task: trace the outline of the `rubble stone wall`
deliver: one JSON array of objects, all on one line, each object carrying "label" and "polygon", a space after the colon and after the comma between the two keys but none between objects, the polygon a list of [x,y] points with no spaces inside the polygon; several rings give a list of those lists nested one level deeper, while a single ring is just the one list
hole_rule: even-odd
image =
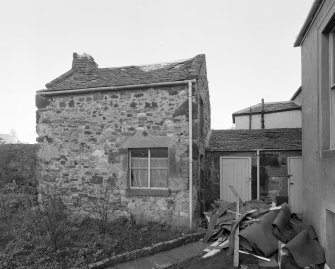
[{"label": "rubble stone wall", "polygon": [[[301,151],[260,151],[260,195],[261,199],[268,203],[274,202],[279,203],[287,202],[288,188],[288,177],[287,157],[301,156]],[[256,152],[206,152],[205,171],[205,181],[201,188],[201,201],[204,212],[210,209],[210,204],[215,200],[220,198],[220,156],[240,156],[251,157],[252,191],[251,195],[252,199],[257,199],[257,159]]]},{"label": "rubble stone wall", "polygon": [[[36,96],[37,116],[37,126],[38,140],[41,145],[38,155],[37,176],[39,184],[40,198],[51,192],[60,194],[74,213],[83,214],[93,214],[97,207],[101,206],[101,200],[109,205],[110,211],[112,217],[132,215],[138,221],[156,220],[183,225],[188,223],[189,194],[188,185],[188,87],[184,86],[162,87],[70,95],[58,95],[51,97]],[[167,145],[169,152],[169,176],[168,180],[169,194],[164,196],[138,195],[132,195],[129,189],[128,172],[128,148],[141,146],[146,147]],[[197,157],[194,153],[193,173],[194,177],[194,210],[196,205],[198,180],[197,174],[198,168]],[[193,100],[193,120],[197,121],[197,96]]]},{"label": "rubble stone wall", "polygon": [[0,146],[0,187],[7,183],[9,183],[14,181],[19,184],[36,184],[36,153],[38,148],[38,144],[4,144]]},{"label": "rubble stone wall", "polygon": [[200,77],[197,84],[198,94],[197,98],[198,110],[198,114],[196,125],[197,136],[198,154],[198,169],[197,174],[199,178],[196,188],[198,192],[197,195],[197,206],[196,210],[197,212],[197,216],[201,216],[203,209],[201,206],[202,202],[201,193],[201,189],[206,185],[205,178],[205,163],[206,153],[205,149],[206,143],[206,139],[211,129],[211,114],[209,93],[207,77],[206,70],[206,66],[204,62],[200,70]]},{"label": "rubble stone wall", "polygon": [[287,157],[301,156],[301,151],[275,151],[269,152],[265,151],[260,153],[260,164],[261,168],[260,183],[261,188],[260,190],[260,194],[263,200],[268,203],[273,202],[280,203],[284,202],[288,203],[288,174]]}]

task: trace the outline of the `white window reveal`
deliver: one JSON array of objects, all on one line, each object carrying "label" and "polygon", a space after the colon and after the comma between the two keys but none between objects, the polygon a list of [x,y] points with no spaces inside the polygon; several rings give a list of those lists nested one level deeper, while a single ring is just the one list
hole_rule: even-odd
[{"label": "white window reveal", "polygon": [[329,98],[330,112],[330,149],[335,149],[335,28],[333,28],[331,32],[329,34],[329,63],[330,69],[329,67],[330,79],[330,94]]},{"label": "white window reveal", "polygon": [[168,186],[168,148],[142,148],[140,149],[129,149],[130,161],[130,188],[149,188],[166,189]]}]

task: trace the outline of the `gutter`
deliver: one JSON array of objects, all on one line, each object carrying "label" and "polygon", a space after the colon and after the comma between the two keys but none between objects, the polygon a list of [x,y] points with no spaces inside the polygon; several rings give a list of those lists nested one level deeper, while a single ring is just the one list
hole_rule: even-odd
[{"label": "gutter", "polygon": [[323,0],[314,0],[314,1],[305,21],[294,43],[294,47],[298,47],[301,46],[313,23],[322,6],[325,1]]},{"label": "gutter", "polygon": [[219,150],[211,148],[207,148],[206,150],[212,152],[225,152],[229,153],[244,152],[244,153],[249,152],[254,152],[258,150],[261,151],[301,151],[302,149],[303,148],[280,149],[256,149],[240,150],[233,150],[235,151],[229,150]]},{"label": "gutter", "polygon": [[[264,111],[263,114],[269,114],[281,112],[284,112],[297,110],[301,110],[302,106],[297,106],[299,107],[292,108],[288,108],[279,110],[269,111]],[[234,121],[235,121],[235,117],[242,116],[246,116],[250,115],[250,110],[249,112],[245,112],[236,114],[232,114],[233,118]],[[252,115],[261,115],[262,113],[262,111],[255,111],[257,112],[252,111],[251,114]],[[289,102],[293,102],[295,101],[291,101]]]},{"label": "gutter", "polygon": [[166,86],[177,85],[182,85],[187,84],[191,81],[192,83],[196,81],[195,79],[191,80],[184,80],[180,81],[164,82],[155,83],[141,84],[130,85],[116,86],[103,87],[89,88],[74,89],[54,90],[40,90],[36,92],[37,95],[48,96],[60,95],[65,94],[76,94],[92,92],[111,91],[126,89],[136,89],[150,87]]}]

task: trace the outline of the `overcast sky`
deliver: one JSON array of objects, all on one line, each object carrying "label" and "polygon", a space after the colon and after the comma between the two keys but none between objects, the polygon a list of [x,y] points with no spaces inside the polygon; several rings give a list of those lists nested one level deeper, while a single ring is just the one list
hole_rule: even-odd
[{"label": "overcast sky", "polygon": [[44,88],[46,84],[71,68],[73,52],[85,52],[91,55],[100,67],[113,67],[174,61],[193,57],[198,54],[206,54],[211,106],[212,129],[226,129],[232,126],[232,113],[260,102],[263,97],[265,102],[289,100],[301,83],[300,48],[293,48],[293,43],[311,7],[313,0],[185,0],[99,0],[95,1],[83,0],[61,0],[49,1],[43,0],[17,1],[13,0],[0,3],[0,31],[1,35],[0,50],[1,97],[0,102],[0,133],[9,133],[11,129],[15,129],[20,140],[24,142],[34,143],[36,138],[35,127],[35,91]]}]

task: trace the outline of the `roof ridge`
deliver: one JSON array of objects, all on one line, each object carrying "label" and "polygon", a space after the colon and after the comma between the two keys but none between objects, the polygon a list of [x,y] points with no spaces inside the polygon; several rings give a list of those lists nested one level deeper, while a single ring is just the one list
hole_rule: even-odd
[{"label": "roof ridge", "polygon": [[97,64],[94,61],[94,66],[91,62],[83,61],[81,62],[74,58],[77,62],[73,63],[72,68],[57,78],[46,84],[47,90],[61,90],[81,88],[104,87],[118,85],[130,85],[151,83],[155,83],[161,81],[175,81],[195,79],[199,77],[201,68],[205,62],[205,54],[199,54],[192,58],[144,65],[132,65],[116,67],[108,67],[98,68]]}]

